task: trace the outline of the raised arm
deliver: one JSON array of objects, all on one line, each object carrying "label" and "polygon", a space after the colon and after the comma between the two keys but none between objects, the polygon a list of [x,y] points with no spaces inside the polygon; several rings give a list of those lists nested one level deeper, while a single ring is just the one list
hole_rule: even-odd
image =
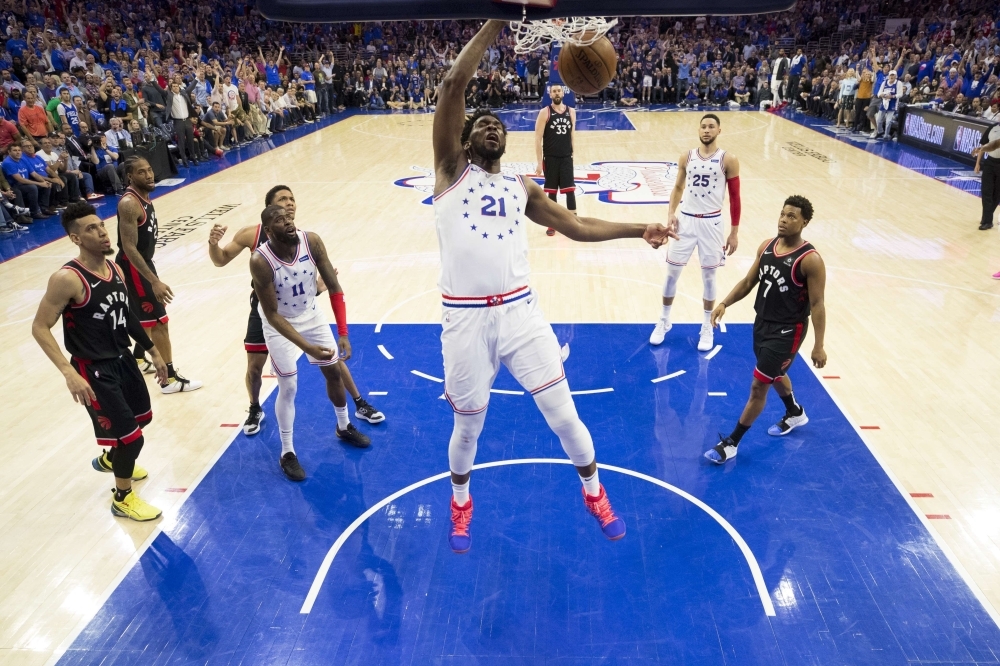
[{"label": "raised arm", "polygon": [[528,193],[528,201],[525,208],[525,216],[541,226],[554,229],[573,240],[584,242],[597,242],[621,238],[644,238],[654,249],[666,243],[669,236],[677,238],[660,224],[646,225],[639,223],[615,223],[596,218],[578,217],[549,199],[538,185],[526,178],[522,178]]},{"label": "raised arm", "polygon": [[433,141],[435,168],[437,175],[435,190],[436,194],[449,187],[459,168],[466,160],[461,142],[461,135],[465,120],[465,91],[489,45],[493,43],[507,23],[500,20],[492,20],[487,22],[462,50],[442,82],[433,124]]},{"label": "raised arm", "polygon": [[161,281],[148,265],[136,247],[138,236],[138,220],[144,213],[139,203],[134,196],[124,196],[119,202],[118,211],[119,223],[118,227],[123,251],[134,268],[152,284],[154,296],[160,302],[167,304],[173,299],[173,293],[169,286]]},{"label": "raised arm", "polygon": [[308,343],[283,316],[277,312],[277,299],[273,279],[273,272],[269,264],[258,252],[251,257],[250,266],[254,289],[259,300],[261,309],[269,324],[283,336],[312,357],[322,360],[328,360],[334,357],[336,350],[325,349]]},{"label": "raised arm", "polygon": [[[343,290],[339,282],[338,273],[330,262],[324,243],[318,235],[312,232],[306,232],[310,252],[316,261],[318,271],[322,280],[321,284],[329,290],[332,302],[336,299],[336,295],[340,294],[340,301],[343,297]],[[340,334],[338,342],[340,356],[346,360],[351,357],[351,347],[347,334]],[[341,323],[338,316],[338,329]],[[343,324],[346,332],[346,320]]]},{"label": "raised arm", "polygon": [[815,368],[822,368],[826,365],[827,355],[824,348],[826,315],[825,308],[825,289],[826,275],[825,264],[818,252],[811,252],[802,259],[801,270],[807,281],[814,338],[814,346],[811,356]]},{"label": "raised arm", "polygon": [[761,243],[756,254],[756,257],[746,276],[737,283],[730,292],[714,309],[711,316],[711,322],[713,327],[718,325],[725,313],[727,308],[746,297],[759,282],[759,265],[761,256],[764,250],[770,241],[769,239]]},{"label": "raised arm", "polygon": [[257,237],[259,225],[249,225],[242,228],[237,231],[232,241],[223,246],[219,244],[229,227],[215,224],[211,230],[208,242],[209,248],[209,255],[214,265],[220,267],[227,265],[245,249],[251,249]]}]

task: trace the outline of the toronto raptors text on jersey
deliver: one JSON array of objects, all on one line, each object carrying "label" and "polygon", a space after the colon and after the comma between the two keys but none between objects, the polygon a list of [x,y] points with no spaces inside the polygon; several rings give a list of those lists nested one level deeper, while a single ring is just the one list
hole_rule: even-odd
[{"label": "toronto raptors text on jersey", "polygon": [[726,174],[723,166],[724,150],[718,149],[711,157],[703,158],[697,148],[688,152],[685,187],[680,207],[681,212],[691,216],[709,218],[721,216],[722,207],[726,190]]},{"label": "toronto raptors text on jersey", "polygon": [[769,242],[760,258],[758,276],[760,282],[754,306],[758,319],[770,322],[794,324],[806,321],[810,313],[810,305],[807,281],[801,270],[801,261],[807,255],[817,251],[809,242],[804,242],[791,252],[779,254],[776,250],[779,239],[776,238]]},{"label": "toronto raptors text on jersey", "polygon": [[103,277],[88,270],[75,259],[64,264],[65,268],[75,273],[84,284],[85,298],[80,304],[68,303],[62,314],[65,347],[74,358],[92,361],[115,359],[130,350],[130,340],[127,329],[128,291],[120,273],[112,262],[105,260],[108,277]]},{"label": "toronto raptors text on jersey", "polygon": [[306,232],[300,230],[296,232],[298,239],[297,252],[291,262],[287,263],[278,258],[272,249],[269,242],[262,243],[256,250],[267,262],[272,269],[277,303],[277,313],[291,322],[306,319],[313,316],[317,310],[315,299],[317,291],[317,265],[310,252]]},{"label": "toronto raptors text on jersey", "polygon": [[564,107],[563,113],[557,113],[551,105],[547,108],[548,118],[545,124],[543,136],[543,157],[572,157],[572,133],[573,127],[570,107]]},{"label": "toronto raptors text on jersey", "polygon": [[470,163],[452,186],[434,198],[434,210],[442,264],[439,287],[445,296],[475,298],[506,294],[528,284],[529,271],[527,235],[525,227],[529,222],[524,213],[527,197],[527,191],[520,177],[500,173],[492,174]]},{"label": "toronto raptors text on jersey", "polygon": [[[137,224],[137,230],[136,249],[147,263],[153,259],[158,233],[158,226],[155,211],[152,203],[144,198],[132,188],[128,188],[125,193],[134,197],[140,204],[144,214]],[[119,256],[124,256],[124,252],[120,230],[118,236]],[[118,221],[120,226],[121,218],[119,213]]]}]

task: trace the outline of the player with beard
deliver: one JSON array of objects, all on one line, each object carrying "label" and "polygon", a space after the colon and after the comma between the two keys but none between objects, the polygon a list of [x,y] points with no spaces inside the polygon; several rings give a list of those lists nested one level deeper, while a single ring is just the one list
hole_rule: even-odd
[{"label": "player with beard", "polygon": [[[110,508],[114,515],[140,521],[154,520],[162,512],[142,500],[132,488],[132,481],[145,479],[149,474],[135,462],[144,445],[143,428],[152,418],[149,393],[139,369],[130,357],[130,337],[149,353],[158,378],[161,382],[167,379],[166,365],[130,308],[125,277],[117,265],[106,258],[114,253],[103,222],[90,204],[82,202],[69,205],[62,215],[62,224],[71,241],[79,247],[79,255],[51,276],[32,325],[33,336],[44,352],[65,377],[67,386],[75,401],[85,406],[91,418],[98,445],[110,447],[92,462],[97,471],[114,473],[116,486]],[[50,330],[61,316],[63,321],[64,344],[72,359],[67,361]]]},{"label": "player with beard", "polygon": [[[137,317],[159,350],[167,366],[168,374],[166,381],[160,383],[161,392],[165,394],[193,391],[202,387],[202,381],[185,378],[174,370],[171,344],[165,307],[173,299],[173,292],[158,276],[153,260],[158,234],[158,223],[150,195],[155,185],[153,170],[148,161],[140,157],[134,157],[125,162],[125,174],[128,186],[118,205],[118,242],[119,250],[116,260],[126,278],[131,304]],[[149,363],[138,345],[135,351],[136,360],[142,370],[148,374],[151,370]]]},{"label": "player with beard", "polygon": [[466,119],[464,93],[488,47],[492,44],[508,22],[493,19],[464,47],[441,84],[433,125],[435,177],[434,207],[442,264],[439,283],[443,299],[442,349],[444,358],[445,396],[454,410],[454,426],[448,449],[452,486],[450,547],[456,552],[467,552],[471,545],[470,525],[473,509],[469,488],[478,439],[484,425],[491,387],[501,362],[530,394],[580,475],[585,506],[610,540],[625,536],[625,524],[615,513],[599,480],[592,437],[576,411],[562,365],[559,345],[529,286],[527,222],[553,229],[576,241],[594,242],[620,238],[643,238],[655,248],[667,242],[668,230],[661,225],[623,224],[576,216],[554,203],[532,180],[502,173],[500,160],[505,151],[507,131],[502,121],[488,109],[481,109]]},{"label": "player with beard", "polygon": [[[714,335],[710,320],[716,297],[716,272],[725,262],[726,254],[732,255],[738,247],[738,228],[741,210],[739,163],[734,155],[718,147],[717,139],[721,131],[721,122],[715,114],[707,114],[701,118],[699,133],[700,146],[679,157],[677,176],[669,204],[669,227],[677,232],[680,240],[671,244],[667,254],[667,275],[663,291],[661,316],[650,337],[650,344],[659,345],[672,327],[670,315],[681,273],[697,246],[702,271],[704,316],[697,349],[704,352],[713,349]],[[727,188],[730,196],[731,231],[727,239],[723,239],[724,225],[722,217],[722,207]]]},{"label": "player with beard", "polygon": [[787,198],[779,216],[777,236],[760,244],[756,259],[745,278],[741,280],[712,312],[711,325],[717,325],[728,307],[741,300],[757,285],[753,345],[756,361],[749,399],[733,432],[704,454],[707,459],[720,465],[736,457],[740,440],[761,413],[766,403],[769,386],[773,387],[786,406],[786,414],[767,431],[771,436],[782,436],[809,422],[804,408],[796,403],[787,371],[794,360],[807,332],[810,315],[814,325],[814,346],[811,356],[815,368],[823,368],[828,360],[824,347],[826,311],[824,298],[826,277],[825,264],[812,244],[802,239],[802,232],[813,217],[813,205],[802,196],[795,195]]},{"label": "player with beard", "polygon": [[[248,436],[258,433],[265,416],[259,402],[263,368],[268,356],[261,317],[258,311],[258,300],[255,292],[251,290],[248,326],[244,343],[247,356],[246,386],[250,400],[249,415],[242,428]],[[209,237],[209,254],[214,266],[221,267],[227,265],[245,249],[249,249],[252,254],[260,244],[268,240],[261,224],[247,225],[237,231],[233,239],[223,247],[220,243],[227,230],[226,226],[214,224]],[[341,378],[356,407],[355,416],[375,425],[385,420],[385,416],[363,398],[355,383],[346,363],[341,359]],[[294,196],[287,186],[277,185],[267,192],[264,205],[282,205],[294,223],[296,208]],[[347,335],[346,308],[342,294],[330,291],[330,298],[340,335]],[[321,293],[327,288],[320,279],[317,293]]]},{"label": "player with beard", "polygon": [[369,447],[371,441],[350,423],[338,357],[350,359],[351,349],[347,335],[339,335],[339,349],[328,324],[315,302],[319,276],[333,293],[343,293],[322,241],[316,233],[299,231],[283,206],[271,204],[261,214],[262,227],[269,240],[257,247],[250,260],[250,268],[262,318],[265,341],[277,379],[279,391],[275,406],[282,448],[279,464],[286,476],[295,482],[307,478],[293,448],[294,403],[297,387],[297,361],[303,351],[311,364],[319,366],[325,378],[327,394],[334,406],[337,420],[336,435],[346,443],[359,448]]},{"label": "player with beard", "polygon": [[[559,193],[565,194],[567,210],[576,214],[575,183],[573,161],[573,131],[576,125],[576,109],[563,105],[564,91],[561,85],[551,85],[550,90],[551,104],[539,112],[535,126],[535,142],[537,162],[536,173],[545,175],[544,190],[552,201],[556,201]],[[555,230],[550,228],[545,232],[549,236],[554,236]]]}]

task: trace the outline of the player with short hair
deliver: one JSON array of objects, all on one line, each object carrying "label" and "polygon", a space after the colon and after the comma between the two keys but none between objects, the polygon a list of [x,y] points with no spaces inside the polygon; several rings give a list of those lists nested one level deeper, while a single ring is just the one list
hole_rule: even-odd
[{"label": "player with short hair", "polygon": [[[543,189],[552,201],[557,201],[557,194],[566,194],[566,207],[572,213],[576,214],[575,183],[573,160],[573,131],[576,125],[576,109],[563,104],[564,92],[563,87],[557,84],[550,87],[551,104],[539,112],[535,125],[535,141],[537,164],[536,173],[544,175],[545,180]],[[548,228],[546,234],[552,237],[555,233],[555,229]]]},{"label": "player with short hair", "polygon": [[370,439],[350,424],[338,357],[351,358],[351,348],[346,332],[339,337],[339,349],[328,324],[315,302],[320,275],[332,293],[344,293],[318,234],[297,230],[293,220],[283,206],[271,203],[261,214],[261,223],[268,240],[258,246],[251,257],[250,265],[254,289],[258,299],[266,345],[277,380],[279,392],[275,406],[282,448],[279,464],[286,476],[293,481],[305,480],[306,476],[296,456],[293,445],[294,401],[297,388],[297,361],[303,351],[311,364],[319,366],[326,380],[327,394],[334,406],[337,420],[336,436],[350,445],[362,448],[370,446]]},{"label": "player with short hair", "polygon": [[[167,380],[167,368],[161,356],[130,309],[125,277],[116,265],[106,258],[114,252],[104,223],[90,204],[80,202],[69,205],[62,215],[62,224],[71,241],[79,247],[79,254],[51,276],[32,325],[33,337],[51,361],[64,375],[69,391],[77,402],[85,406],[92,422],[98,445],[108,447],[93,463],[95,470],[114,473],[116,485],[110,509],[114,515],[140,521],[154,520],[162,511],[142,500],[132,488],[132,481],[145,479],[149,474],[135,462],[144,445],[143,427],[153,419],[149,394],[141,373],[130,357],[130,337],[149,353],[159,381]],[[71,357],[68,362],[50,330],[61,316],[63,323],[64,344]]]},{"label": "player with short hair", "polygon": [[[165,394],[193,391],[202,387],[202,381],[185,378],[174,370],[171,344],[165,307],[173,298],[173,291],[159,279],[153,260],[158,234],[156,213],[149,197],[155,185],[153,169],[145,158],[133,157],[126,161],[124,169],[128,187],[117,205],[119,250],[116,260],[126,278],[131,304],[138,319],[156,345],[166,363],[168,375],[166,380],[160,382],[161,392]],[[138,345],[135,350],[135,358],[142,371],[149,375],[152,369]]]},{"label": "player with short hair", "polygon": [[[672,327],[670,315],[681,273],[697,246],[702,271],[704,316],[697,347],[699,351],[710,351],[715,343],[710,319],[716,297],[716,270],[724,265],[727,254],[732,255],[738,247],[738,232],[741,210],[739,163],[735,155],[718,147],[717,140],[721,130],[721,122],[716,114],[706,114],[701,118],[699,130],[700,146],[679,157],[677,175],[669,204],[669,227],[677,232],[680,240],[670,244],[667,254],[667,275],[663,291],[661,316],[650,337],[650,344],[659,345]],[[723,236],[724,228],[722,208],[727,188],[730,196],[731,232],[726,240]]]},{"label": "player with short hair", "polygon": [[645,238],[654,248],[667,241],[668,230],[660,225],[622,224],[575,216],[556,204],[530,179],[502,173],[500,160],[505,152],[507,129],[490,109],[481,109],[466,118],[464,93],[486,51],[508,23],[492,19],[464,47],[441,84],[432,135],[435,169],[434,209],[442,263],[439,285],[443,295],[443,330],[441,336],[445,378],[445,396],[454,410],[454,427],[448,449],[452,486],[450,547],[460,554],[471,547],[470,523],[474,506],[469,491],[470,476],[490,397],[490,388],[502,362],[531,395],[580,475],[585,505],[609,540],[624,537],[625,523],[614,512],[599,479],[592,437],[578,415],[563,370],[559,344],[529,285],[527,222],[555,229],[573,240],[592,242],[621,238]]},{"label": "player with short hair", "polygon": [[[246,386],[250,400],[249,415],[243,426],[244,433],[251,435],[258,433],[265,414],[259,405],[259,397],[263,370],[268,354],[256,293],[252,289],[250,297],[250,311],[246,336],[244,342],[247,357]],[[219,244],[226,232],[228,227],[216,223],[211,230],[208,242],[210,258],[215,266],[220,267],[227,265],[245,249],[249,249],[252,254],[262,242],[267,240],[261,224],[247,225],[237,231],[233,239],[223,247]],[[374,424],[384,421],[386,417],[364,399],[356,385],[346,363],[341,359],[341,378],[356,407],[355,416]],[[265,196],[265,205],[277,204],[283,206],[294,223],[296,208],[295,197],[288,186],[278,185],[271,188]],[[330,292],[330,298],[340,334],[347,335],[346,308],[342,293]],[[327,289],[321,279],[318,294]]]},{"label": "player with short hair", "polygon": [[811,356],[815,368],[823,368],[828,360],[824,347],[826,315],[824,297],[826,277],[825,265],[814,245],[802,239],[802,232],[814,216],[813,206],[805,197],[794,195],[786,199],[778,219],[778,236],[761,243],[756,259],[747,274],[713,311],[711,321],[713,328],[722,319],[728,307],[741,300],[757,285],[753,345],[756,361],[749,399],[733,432],[705,453],[705,457],[719,465],[735,457],[741,439],[761,413],[766,403],[769,387],[773,387],[786,406],[786,414],[767,431],[771,436],[782,436],[809,422],[804,409],[796,403],[787,373],[806,335],[810,315],[814,325],[814,346]]}]

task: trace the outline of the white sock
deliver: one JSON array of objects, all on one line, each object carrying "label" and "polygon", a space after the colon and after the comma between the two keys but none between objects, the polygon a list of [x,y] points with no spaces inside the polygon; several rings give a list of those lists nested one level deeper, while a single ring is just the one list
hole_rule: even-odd
[{"label": "white sock", "polygon": [[592,497],[596,497],[600,495],[600,490],[599,473],[596,469],[594,473],[591,477],[581,477],[584,488],[588,496]]},{"label": "white sock", "polygon": [[286,431],[282,430],[279,431],[281,443],[281,454],[282,458],[288,452],[294,453],[293,440],[293,431],[291,430]]},{"label": "white sock", "polygon": [[712,310],[704,310],[703,326],[711,327],[711,320]]},{"label": "white sock", "polygon": [[466,482],[463,484],[457,484],[452,481],[453,495],[455,504],[463,508],[470,500],[469,488],[471,480]]},{"label": "white sock", "polygon": [[343,431],[347,429],[348,425],[350,424],[347,405],[346,404],[342,407],[334,406],[339,430]]},{"label": "white sock", "polygon": [[673,305],[662,305],[661,319],[667,322],[671,321],[670,320],[670,312]]}]

